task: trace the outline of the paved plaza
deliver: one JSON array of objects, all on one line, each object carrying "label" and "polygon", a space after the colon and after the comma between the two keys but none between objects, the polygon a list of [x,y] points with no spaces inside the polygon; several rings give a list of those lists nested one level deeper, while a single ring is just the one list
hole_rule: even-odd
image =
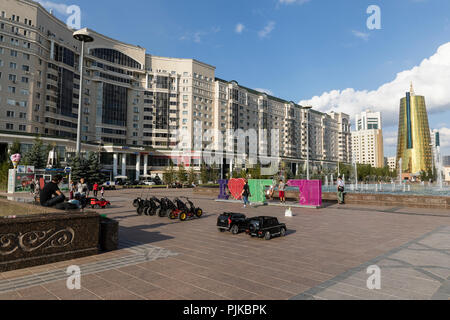
[{"label": "paved plaza", "polygon": [[[116,299],[187,300],[209,299],[218,300],[247,300],[374,299],[380,300],[421,299],[450,300],[450,212],[445,210],[374,206],[326,204],[322,209],[293,208],[294,217],[284,217],[284,208],[275,206],[244,208],[241,204],[217,202],[210,196],[195,195],[191,190],[164,190],[150,190],[151,195],[173,197],[186,195],[205,211],[204,218],[183,222],[156,217],[137,216],[132,200],[141,194],[141,190],[121,190],[107,192],[107,198],[114,204],[110,210],[99,211],[120,222],[120,250],[90,257],[8,272],[0,273],[0,299],[63,299],[112,300]],[[289,228],[286,238],[275,238],[269,241],[252,238],[244,234],[219,233],[216,227],[217,215],[225,211],[241,212],[249,216],[274,215]],[[81,290],[68,290],[66,268],[74,264],[81,268]],[[381,289],[368,290],[368,267],[377,265],[381,271]]]}]

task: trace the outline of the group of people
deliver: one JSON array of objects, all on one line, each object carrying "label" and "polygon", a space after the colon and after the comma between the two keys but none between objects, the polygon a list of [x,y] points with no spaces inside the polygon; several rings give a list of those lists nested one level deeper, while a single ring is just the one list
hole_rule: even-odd
[{"label": "group of people", "polygon": [[[84,178],[81,178],[79,182],[80,183],[75,184],[74,181],[70,181],[69,185],[69,189],[70,199],[73,199],[75,194],[78,193],[82,195],[89,196],[90,190],[87,184],[86,183]],[[94,197],[98,197],[98,193],[100,190],[101,196],[103,199],[104,195],[105,190],[103,186],[100,189],[100,185],[96,182],[95,182],[92,189]]]},{"label": "group of people", "polygon": [[[245,184],[241,194],[244,204],[244,208],[251,204],[250,203],[249,199],[251,196],[249,185],[247,180],[245,180]],[[286,183],[282,180],[278,183],[278,187],[280,202],[285,205],[286,200],[285,195]],[[276,185],[277,184],[272,184],[267,192],[268,197],[269,196],[270,200],[273,200],[273,196],[275,191]]]},{"label": "group of people", "polygon": [[[60,175],[55,175],[50,182],[46,184],[42,190],[40,190],[40,204],[45,207],[53,207],[59,204],[64,202],[66,199],[65,195],[62,193],[59,187],[63,180],[63,177]],[[82,197],[88,197],[90,191],[88,186],[84,178],[81,178],[79,182],[75,185],[74,181],[70,181],[69,186],[69,200],[75,199],[75,195],[78,194]],[[93,191],[94,197],[97,197],[99,190],[101,193],[101,197],[104,198],[104,190],[105,192],[103,185],[100,190],[99,184],[96,182],[93,186]]]},{"label": "group of people", "polygon": [[[277,186],[275,183],[271,185],[267,191],[267,194],[270,200],[272,200],[275,192],[276,187],[278,187],[279,197],[281,204],[286,204],[286,183],[281,179]],[[337,186],[338,204],[344,204],[345,202],[344,198],[345,192],[345,184],[340,175],[337,181]],[[249,199],[251,196],[249,185],[247,180],[245,180],[245,184],[241,194],[244,204],[244,209],[250,204]]]}]

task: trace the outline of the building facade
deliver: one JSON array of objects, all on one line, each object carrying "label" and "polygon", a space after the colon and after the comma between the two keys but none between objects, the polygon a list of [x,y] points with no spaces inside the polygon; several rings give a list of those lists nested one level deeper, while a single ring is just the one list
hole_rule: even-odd
[{"label": "building facade", "polygon": [[386,160],[386,165],[389,167],[390,171],[395,171],[397,166],[397,164],[396,157],[387,157]]},{"label": "building facade", "polygon": [[425,101],[425,97],[415,95],[412,84],[410,91],[406,93],[406,97],[401,99],[400,107],[399,124],[397,152],[397,158],[399,162],[401,158],[402,172],[411,176],[417,176],[423,171],[427,172],[432,170],[432,166],[433,158],[432,153],[430,131]]},{"label": "building facade", "polygon": [[[308,111],[294,103],[241,86],[235,81],[227,81],[216,78],[214,66],[192,59],[170,58],[153,55],[144,48],[115,40],[89,29],[83,30],[95,40],[85,44],[84,75],[83,92],[80,92],[80,64],[81,44],[73,38],[73,31],[36,2],[28,0],[2,0],[0,13],[0,142],[9,144],[18,139],[27,150],[37,135],[45,138],[44,143],[55,144],[61,163],[75,155],[74,142],[77,132],[78,102],[81,95],[82,107],[81,139],[83,152],[101,152],[103,164],[113,176],[124,175],[137,180],[142,175],[162,171],[172,160],[175,165],[184,163],[198,168],[204,155],[220,150],[233,154],[229,167],[255,152],[259,156],[281,159],[291,165],[294,172],[304,164],[307,157],[307,139],[309,135],[309,155],[314,167],[336,166],[337,162],[349,162],[351,158],[349,115],[334,113],[329,115],[312,110]],[[242,155],[238,146],[243,141],[235,134],[238,132],[256,132],[258,144],[254,146],[246,136]],[[279,132],[275,137],[272,132]]]},{"label": "building facade", "polygon": [[352,148],[353,162],[361,164],[369,164],[373,167],[379,168],[384,167],[384,149],[381,114],[380,112],[371,112],[369,110],[355,116],[355,125],[356,131],[352,132]]}]

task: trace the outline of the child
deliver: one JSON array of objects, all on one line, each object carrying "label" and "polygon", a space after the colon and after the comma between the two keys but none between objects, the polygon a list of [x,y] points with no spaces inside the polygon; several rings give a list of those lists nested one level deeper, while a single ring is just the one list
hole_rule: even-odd
[{"label": "child", "polygon": [[103,186],[102,185],[101,192],[101,199],[104,199],[104,192],[105,190]]}]

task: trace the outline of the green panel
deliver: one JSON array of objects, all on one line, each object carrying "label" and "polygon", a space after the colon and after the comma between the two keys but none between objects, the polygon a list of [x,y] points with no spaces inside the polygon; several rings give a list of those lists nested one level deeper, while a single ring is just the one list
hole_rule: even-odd
[{"label": "green panel", "polygon": [[264,191],[265,187],[273,184],[273,180],[263,180],[249,179],[248,182],[250,190],[251,196],[249,200],[252,203],[262,203],[266,202],[266,199]]}]

